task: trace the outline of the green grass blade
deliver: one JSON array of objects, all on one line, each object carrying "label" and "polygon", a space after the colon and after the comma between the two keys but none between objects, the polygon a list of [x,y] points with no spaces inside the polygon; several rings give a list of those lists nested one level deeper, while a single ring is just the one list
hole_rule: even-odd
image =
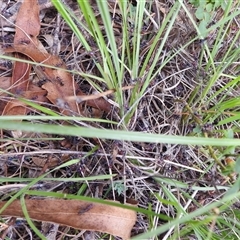
[{"label": "green grass blade", "polygon": [[81,32],[80,31],[78,27],[74,22],[72,18],[67,10],[65,5],[59,0],[58,1],[52,0],[51,0],[53,4],[58,11],[64,19],[68,24],[72,30],[76,35],[86,49],[86,50],[90,51],[91,49],[85,38]]},{"label": "green grass blade", "polygon": [[0,120],[0,125],[2,129],[17,130],[47,133],[64,135],[73,136],[79,136],[84,137],[109,139],[118,140],[122,140],[140,142],[165,143],[178,144],[198,145],[227,146],[240,146],[240,139],[227,139],[223,138],[221,139],[211,138],[193,137],[179,136],[175,136],[159,134],[153,134],[138,132],[130,132],[126,131],[110,130],[93,128],[89,128],[69,126],[64,126],[45,124],[37,124],[21,122],[10,121]]},{"label": "green grass blade", "polygon": [[22,210],[26,220],[31,228],[39,238],[43,240],[47,240],[47,238],[43,235],[41,233],[36,227],[32,221],[28,213],[28,212],[25,201],[24,196],[23,194],[20,198],[20,199]]}]

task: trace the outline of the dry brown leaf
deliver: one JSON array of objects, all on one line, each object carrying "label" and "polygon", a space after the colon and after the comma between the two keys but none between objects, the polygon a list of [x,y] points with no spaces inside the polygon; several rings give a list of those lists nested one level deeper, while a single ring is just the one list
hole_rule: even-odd
[{"label": "dry brown leaf", "polygon": [[[0,89],[4,90],[8,90],[10,86],[11,77],[2,77],[4,76],[0,77]],[[2,100],[5,97],[7,97],[7,93],[5,93],[1,91],[0,92],[0,115],[2,115],[2,113],[6,104],[6,102]]]},{"label": "dry brown leaf", "polygon": [[2,115],[14,116],[15,115],[25,115],[27,112],[25,105],[18,100],[14,99],[15,100],[10,101],[6,104],[4,109]]},{"label": "dry brown leaf", "polygon": [[[7,77],[1,76],[0,79],[0,88],[4,90],[7,90],[10,86],[11,77]],[[2,94],[1,91],[0,94]]]},{"label": "dry brown leaf", "polygon": [[35,101],[39,104],[41,104],[45,102],[47,102],[47,100],[46,96],[47,92],[45,90],[38,88],[40,89],[34,88],[34,90],[32,90],[26,91],[23,95],[23,97],[30,100]]},{"label": "dry brown leaf", "polygon": [[[79,89],[71,74],[66,71],[66,66],[59,57],[49,54],[37,38],[40,30],[39,11],[38,1],[36,0],[32,1],[24,0],[20,8],[16,21],[16,33],[13,46],[4,50],[7,52],[16,52],[21,53],[28,57],[35,62],[57,67],[62,69],[55,69],[41,66],[35,67],[35,69],[40,79],[44,79],[46,83],[41,86],[48,92],[47,95],[48,100],[60,109],[61,113],[68,115],[78,115],[82,112],[76,101],[70,101],[66,98],[69,96],[75,96],[76,90],[78,90],[78,94],[84,95]],[[105,99],[87,100],[87,104],[95,108],[108,112],[111,110],[111,106]]]},{"label": "dry brown leaf", "polygon": [[[22,44],[27,45],[25,44],[35,45],[37,42],[37,36],[40,30],[39,12],[37,0],[34,5],[34,1],[23,1],[18,13],[16,20],[16,29],[14,39],[14,45],[18,44]],[[11,93],[22,96],[28,89],[29,81],[29,77],[31,68],[28,63],[20,62],[16,61],[14,64],[13,72],[11,80],[11,90],[10,88]],[[21,59],[30,60],[26,56],[19,53],[15,53],[15,57]],[[23,115],[27,112],[22,111],[18,111],[15,115]],[[22,107],[23,103],[20,103],[21,109]],[[14,106],[16,109],[16,100]],[[9,115],[8,112],[5,112],[6,115]]]},{"label": "dry brown leaf", "polygon": [[30,45],[37,46],[38,44],[37,36],[39,35],[40,29],[39,8],[38,2],[37,0],[33,0],[29,1],[30,0],[24,0],[19,9],[16,20],[16,27],[15,32],[14,45],[22,44],[26,45]]},{"label": "dry brown leaf", "polygon": [[[39,34],[40,28],[39,11],[38,0],[31,1],[25,0],[20,7],[16,21],[16,32],[14,40],[13,50],[12,51],[21,53],[28,57],[34,61],[39,63],[43,63],[49,65],[57,66],[66,69],[62,61],[57,57],[47,53],[47,52],[37,38]],[[63,113],[69,115],[78,112],[78,109],[76,103],[67,103],[65,100],[65,96],[70,95],[74,95],[75,90],[74,87],[73,80],[71,75],[65,71],[46,68],[40,67],[43,74],[44,79],[49,80],[47,88],[42,87],[48,91],[47,98],[54,104],[59,107],[57,104],[59,100],[65,101],[64,107],[68,106],[66,108],[73,111],[71,112],[64,110]],[[12,52],[9,48],[7,52]]]},{"label": "dry brown leaf", "polygon": [[[30,70],[31,70],[30,66],[28,63],[20,62],[16,61],[14,64],[13,71],[12,75],[11,82],[10,92],[17,95],[22,95],[28,89],[29,81]],[[25,56],[21,54],[17,53],[15,53],[15,57],[18,58],[27,60],[29,59]]]},{"label": "dry brown leaf", "polygon": [[61,161],[61,163],[64,162],[56,157],[48,157],[48,158],[41,156],[33,156],[31,159],[33,167],[34,166],[41,167],[45,167],[45,165],[47,169],[52,168],[58,166]]},{"label": "dry brown leaf", "polygon": [[[30,65],[26,63],[20,62],[15,62],[11,79],[10,88],[10,92],[14,94],[19,96],[23,96],[23,95],[28,88],[30,71]],[[27,109],[22,102],[16,99],[13,99],[6,104],[2,112],[2,115],[26,115],[28,111]],[[12,131],[12,135],[15,137],[21,137],[22,133],[19,131]],[[18,53],[16,53],[16,57],[26,59],[26,57],[25,56]]]},{"label": "dry brown leaf", "polygon": [[[0,79],[0,89],[8,91],[10,91],[11,83],[12,79],[11,78],[13,77],[7,77],[1,76]],[[30,91],[42,93],[40,94],[45,95],[48,93],[40,87],[34,84],[30,81],[28,86],[28,90]],[[7,94],[8,93],[0,92],[0,96],[6,96]]]},{"label": "dry brown leaf", "polygon": [[[47,97],[46,99],[47,91],[35,85],[34,85],[30,82],[28,89],[28,91],[25,91],[22,95],[21,97],[41,103],[47,102]],[[15,110],[11,110],[12,106],[14,109],[17,105],[17,102],[22,108],[24,105],[24,104],[20,102],[17,101],[19,100],[14,100],[14,101],[6,103],[5,101],[0,101],[0,115],[7,115],[5,114],[6,113],[2,114],[5,107],[5,111],[9,113],[8,115],[12,115],[12,113],[10,113],[10,111],[15,112]],[[4,90],[10,91],[11,83],[12,80],[11,77],[1,77],[0,80],[0,87],[3,91]],[[6,97],[9,95],[8,94],[3,92],[1,93],[0,91],[0,97]],[[21,111],[17,110],[17,111],[18,112],[13,115],[17,115],[21,113]]]},{"label": "dry brown leaf", "polygon": [[[31,46],[19,45],[15,45],[14,48],[10,48],[5,51],[10,52],[14,52],[12,51],[20,52],[24,54],[36,62],[42,63],[56,67],[60,68],[62,69],[55,69],[44,67],[37,67],[38,72],[42,72],[38,74],[41,75],[40,77],[48,81],[42,85],[43,89],[47,90],[48,94],[47,97],[54,105],[65,110],[61,112],[67,115],[71,115],[74,113],[79,113],[76,101],[72,101],[72,98],[67,97],[72,95],[74,99],[76,90],[78,87],[70,73],[66,72],[66,66],[61,59],[56,56],[49,54],[43,52]],[[106,112],[111,112],[111,104],[106,101],[105,99],[98,97],[98,99],[90,99],[86,101],[88,105],[95,108],[100,109]],[[78,94],[81,94],[81,96],[87,96],[79,90],[78,89]]]},{"label": "dry brown leaf", "polygon": [[[78,113],[79,114],[77,103],[72,101],[71,102],[67,101],[65,96],[75,96],[75,91],[76,85],[73,78],[70,73],[66,72],[66,67],[62,60],[56,56],[46,53],[40,50],[33,46],[27,46],[17,44],[12,48],[6,49],[6,52],[19,52],[27,56],[31,59],[36,62],[41,63],[52,66],[62,68],[60,69],[55,69],[44,67],[38,67],[37,73],[41,73],[40,78],[45,79],[46,83],[41,86],[48,92],[47,97],[53,104],[63,110],[61,111],[63,114],[70,115]],[[63,102],[64,104],[59,105],[59,101]]]},{"label": "dry brown leaf", "polygon": [[[43,221],[51,222],[69,226],[78,229],[82,229],[107,233],[113,235],[122,237],[124,239],[129,239],[130,237],[131,230],[136,221],[136,212],[131,210],[126,209],[108,205],[77,200],[48,199],[41,200],[33,199],[27,199],[25,200],[29,216],[33,219]],[[6,208],[0,215],[9,216],[24,217],[22,210],[21,204],[19,200],[16,200]],[[0,202],[0,208],[6,203],[4,202]]]},{"label": "dry brown leaf", "polygon": [[112,109],[112,105],[107,101],[103,98],[102,97],[94,100],[87,100],[86,103],[87,105],[92,107],[103,111],[107,113],[110,113]]},{"label": "dry brown leaf", "polygon": [[[16,21],[16,29],[14,39],[14,45],[19,44],[29,45],[27,44],[36,45],[36,37],[40,30],[40,22],[38,18],[39,13],[38,4],[33,4],[32,5],[33,1],[24,1],[21,6],[18,13]],[[16,61],[14,64],[12,76],[10,85],[10,92],[18,96],[23,96],[28,89],[30,72],[31,68],[28,63],[20,62]],[[23,115],[27,114],[28,110],[21,101],[15,99],[8,102],[5,107],[2,113],[4,115]],[[28,60],[28,58],[20,53],[15,53],[15,57],[20,59],[24,59]],[[12,135],[15,137],[21,137],[22,133],[19,131],[12,131]]]}]

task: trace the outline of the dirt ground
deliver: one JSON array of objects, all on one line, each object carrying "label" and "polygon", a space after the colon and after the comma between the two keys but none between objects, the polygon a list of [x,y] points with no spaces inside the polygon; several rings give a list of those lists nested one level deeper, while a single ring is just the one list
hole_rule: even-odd
[{"label": "dirt ground", "polygon": [[[192,186],[223,186],[228,184],[206,148],[181,145],[167,144],[138,143],[97,139],[89,139],[78,137],[65,137],[36,133],[30,133],[23,136],[18,132],[3,131],[2,138],[7,141],[0,142],[0,173],[2,177],[35,178],[59,165],[72,159],[79,159],[78,163],[51,173],[46,177],[53,178],[87,177],[108,174],[115,174],[114,183],[109,180],[88,181],[83,195],[91,197],[115,200],[122,202],[137,202],[139,207],[148,208],[170,217],[176,217],[176,212],[173,206],[167,205],[158,206],[159,202],[155,195],[163,196],[163,190],[162,185],[166,184],[180,203],[184,206],[188,199],[187,195],[193,195]],[[203,105],[199,111],[199,106],[191,99],[200,97],[201,90],[206,86],[209,75],[204,69],[205,62],[198,64],[204,41],[211,47],[214,43],[217,32],[213,30],[205,40],[199,39],[195,40],[169,61],[156,76],[143,95],[133,116],[126,126],[127,130],[151,133],[156,133],[176,135],[193,135],[197,133],[207,132],[209,136],[218,136],[213,130],[217,122],[206,122],[199,127],[199,123],[205,116],[205,112],[215,104],[211,101],[207,107]],[[100,118],[109,120],[120,121],[121,117],[118,109],[114,104],[114,94],[110,93],[106,98],[90,99],[81,103],[77,106],[68,102],[65,97],[72,91],[70,86],[74,85],[76,92],[86,95],[94,96],[95,92],[94,84],[98,84],[99,88],[103,91],[109,90],[106,84],[97,82],[90,83],[81,75],[73,74],[74,84],[66,80],[69,75],[62,79],[55,79],[55,85],[50,85],[43,70],[36,67],[28,68],[30,81],[13,87],[11,81],[13,70],[13,61],[0,58],[0,88],[10,91],[13,95],[0,92],[0,115],[38,115],[39,111],[24,107],[13,101],[15,95],[21,95],[26,91],[28,99],[34,101],[63,115],[71,115],[73,111],[82,116]],[[60,65],[67,69],[101,76],[96,64],[103,62],[98,47],[92,37],[79,25],[80,29],[85,32],[85,37],[93,51],[87,52],[64,20],[60,16],[48,0],[39,0],[40,8],[40,31],[37,38],[51,58],[54,56],[55,66]],[[196,30],[182,9],[170,33],[159,60],[158,67],[170,55],[197,36]],[[11,23],[16,21],[19,12],[20,2],[3,0],[0,4],[1,11],[0,26],[0,43],[3,49],[13,46],[15,39],[15,26]],[[100,233],[87,231],[83,232],[64,226],[42,222],[35,222],[38,229],[50,239],[98,239],[104,235]],[[83,183],[73,182],[44,181],[38,185],[39,190],[46,191],[61,192],[71,194],[78,194]],[[8,224],[12,222],[11,239],[34,239],[38,239],[24,219],[8,218]],[[196,209],[220,198],[225,190],[213,190],[205,192],[198,192],[186,211],[191,212]],[[152,22],[143,26],[140,58],[144,58],[151,45],[156,31]],[[160,9],[154,3],[151,10],[156,22],[160,24],[171,7],[174,1],[159,1]],[[145,232],[149,229],[149,218],[142,214],[138,214],[137,221],[132,230],[132,236]],[[121,27],[121,15],[116,15],[112,20],[118,48],[121,55],[122,38]],[[76,122],[77,125],[110,129],[119,129],[115,125],[108,123],[92,123]],[[143,84],[144,79],[137,79],[133,81],[126,70],[123,81],[123,86],[132,86],[136,84]],[[167,184],[170,180],[176,180],[189,186],[189,188],[182,190]],[[81,19],[76,1],[65,0],[69,8]],[[131,89],[125,89],[124,94],[125,110],[128,112]],[[230,43],[225,43],[214,60],[220,59],[227,50]],[[220,9],[214,16],[212,24],[220,19],[223,13]],[[220,79],[212,91],[217,91],[224,83],[224,79]],[[2,193],[2,200],[8,200],[12,192]],[[113,15],[115,5],[114,1],[108,2]],[[8,56],[22,57],[23,52],[18,55],[8,52]],[[229,35],[229,40],[234,36],[234,25]],[[163,224],[167,221],[158,219],[156,226]],[[93,0],[92,5],[97,15],[97,6]],[[55,238],[50,238],[50,232],[55,232]],[[194,9],[188,4],[189,11],[194,13]],[[31,59],[38,58],[33,54],[29,53]],[[228,68],[228,72],[232,74],[235,69]],[[53,120],[49,123],[65,124]],[[157,44],[161,45],[162,37]],[[18,139],[21,135],[25,140]],[[208,171],[201,170],[209,167]],[[25,54],[30,49],[25,49]],[[195,92],[198,86],[199,92]],[[99,16],[99,25],[101,21]]]}]

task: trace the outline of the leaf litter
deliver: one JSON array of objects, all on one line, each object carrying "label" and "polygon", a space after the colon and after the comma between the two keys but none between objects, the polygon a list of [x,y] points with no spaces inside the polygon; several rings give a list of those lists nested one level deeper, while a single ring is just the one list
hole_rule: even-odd
[{"label": "leaf litter", "polygon": [[[58,108],[61,114],[73,116],[85,115],[81,105],[76,101],[69,101],[68,97],[73,96],[77,97],[76,93],[84,97],[85,95],[79,88],[73,77],[67,70],[66,66],[60,57],[49,54],[38,38],[41,26],[39,15],[39,6],[37,1],[24,0],[18,10],[16,16],[14,42],[12,46],[8,46],[2,49],[6,53],[12,53],[16,59],[31,60],[36,63],[34,66],[29,63],[15,61],[12,73],[9,84],[5,84],[6,78],[1,77],[1,88],[8,91],[14,97],[2,106],[1,115],[25,115],[34,110],[28,107],[18,98],[21,97],[30,100],[34,100],[43,104],[47,101],[51,103]],[[114,235],[120,236],[124,239],[128,239],[132,228],[136,220],[136,213],[133,211],[116,207],[73,200],[62,200],[52,199],[34,200],[26,199],[27,211],[31,218],[40,221],[47,221],[83,230],[89,230],[108,233]],[[9,216],[24,217],[20,201],[16,200],[1,214]],[[104,111],[110,111],[110,104],[100,97],[94,96],[94,100],[88,97],[87,103],[91,106]],[[33,70],[36,73],[39,79],[44,79],[43,84],[35,84],[30,79],[30,74]],[[22,132],[15,131],[10,132],[14,138],[19,138],[23,136]],[[56,67],[54,68],[41,66],[41,64]],[[1,208],[5,202],[0,202]],[[47,167],[52,167],[50,162]],[[35,164],[37,159],[35,158]]]}]

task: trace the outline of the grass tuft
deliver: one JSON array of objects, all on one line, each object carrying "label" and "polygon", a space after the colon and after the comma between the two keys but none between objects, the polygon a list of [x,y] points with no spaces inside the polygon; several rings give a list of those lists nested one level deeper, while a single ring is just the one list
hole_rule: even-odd
[{"label": "grass tuft", "polygon": [[[29,230],[23,230],[14,225],[15,236],[26,236],[27,240],[32,233],[41,238],[46,236],[30,218],[25,205],[25,197],[45,197],[84,200],[128,208],[138,212],[137,221],[132,231],[132,239],[240,239],[239,209],[239,153],[240,149],[239,130],[240,123],[239,104],[240,8],[239,1],[144,1],[112,1],[61,1],[51,1],[52,6],[43,13],[40,38],[55,34],[57,14],[62,17],[56,45],[60,46],[59,57],[64,59],[78,87],[86,94],[92,96],[101,93],[105,100],[112,106],[108,113],[82,104],[86,116],[64,116],[50,102],[42,103],[11,94],[11,87],[3,88],[0,80],[0,111],[3,112],[2,104],[14,99],[21,101],[32,112],[25,116],[0,116],[1,135],[0,144],[0,198],[7,201],[1,212],[14,200],[20,198]],[[0,79],[11,76],[11,69],[6,62],[21,61],[37,66],[48,67],[58,70],[58,67],[15,58],[11,55],[3,54],[0,57]],[[62,227],[57,234],[61,237],[75,236],[83,239],[88,237],[79,230]],[[1,44],[7,44],[6,40],[15,35],[3,25],[0,35]],[[103,199],[117,200],[125,203],[134,199],[138,201],[138,206],[134,207],[113,202],[108,204]],[[111,238],[108,234],[92,233],[92,238]],[[16,192],[14,186],[20,183],[22,187]],[[13,137],[16,131],[21,132],[21,137]],[[45,42],[46,49],[52,49]],[[13,190],[7,190],[10,184]]]}]

